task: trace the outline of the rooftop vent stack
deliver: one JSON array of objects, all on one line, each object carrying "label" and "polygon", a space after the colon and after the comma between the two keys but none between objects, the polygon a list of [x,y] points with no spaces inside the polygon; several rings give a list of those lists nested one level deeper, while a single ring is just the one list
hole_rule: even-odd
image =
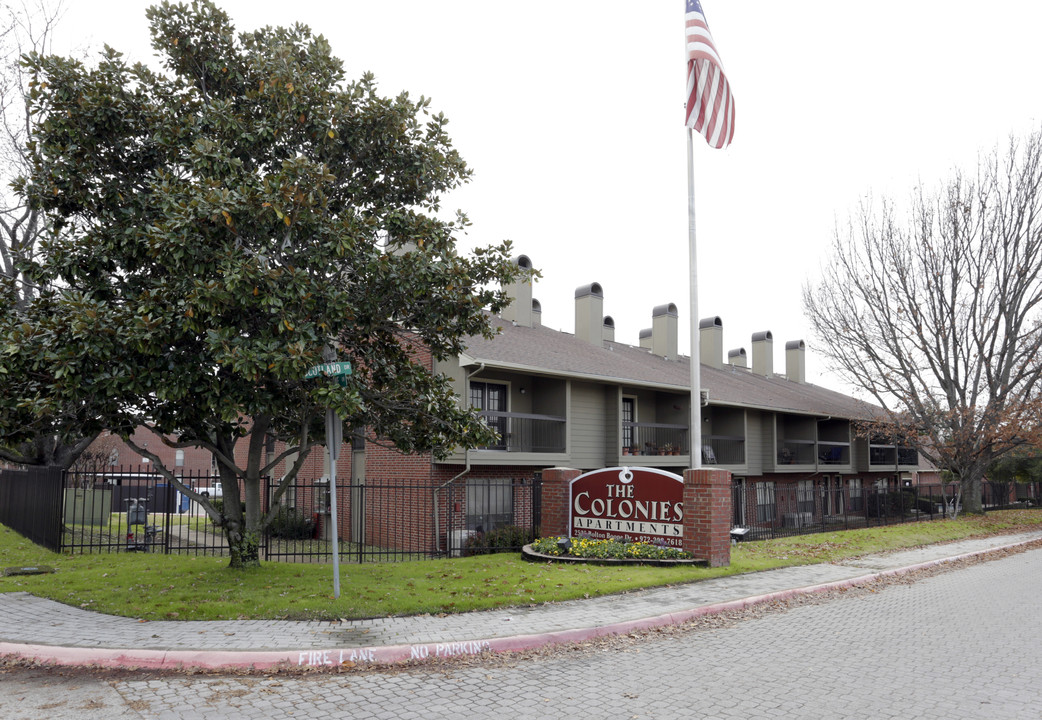
[{"label": "rooftop vent stack", "polygon": [[745,348],[738,348],[728,351],[728,364],[737,367],[747,368],[748,366],[747,354]]},{"label": "rooftop vent stack", "polygon": [[384,245],[385,251],[395,256],[402,256],[408,253],[417,251],[418,248],[415,242],[408,240],[396,241],[388,231],[384,238]]},{"label": "rooftop vent stack", "polygon": [[595,282],[575,289],[575,336],[598,347],[603,346],[603,290],[599,283]]},{"label": "rooftop vent stack", "polygon": [[769,330],[752,334],[752,371],[756,374],[768,377],[773,375],[773,334]]},{"label": "rooftop vent stack", "polygon": [[722,327],[722,321],[720,317],[715,316],[701,319],[699,325],[700,353],[700,363],[715,368],[722,368],[723,360]]},{"label": "rooftop vent stack", "polygon": [[804,341],[800,340],[787,342],[785,347],[786,357],[786,374],[789,380],[801,383],[806,383],[805,362],[805,346]]},{"label": "rooftop vent stack", "polygon": [[603,340],[609,342],[615,342],[615,322],[611,316],[605,316],[603,319]]},{"label": "rooftop vent stack", "polygon": [[532,327],[541,327],[541,303],[536,299],[532,299]]},{"label": "rooftop vent stack", "polygon": [[526,255],[521,255],[513,260],[521,270],[520,277],[505,288],[508,295],[512,301],[501,313],[504,320],[511,321],[520,326],[529,327],[533,326],[532,310],[533,306],[532,293],[532,262]]},{"label": "rooftop vent stack", "polygon": [[657,306],[653,309],[652,344],[652,353],[671,360],[678,360],[678,313],[676,305],[672,303]]},{"label": "rooftop vent stack", "polygon": [[650,350],[652,349],[652,336],[653,332],[652,328],[646,328],[639,331],[639,347]]}]

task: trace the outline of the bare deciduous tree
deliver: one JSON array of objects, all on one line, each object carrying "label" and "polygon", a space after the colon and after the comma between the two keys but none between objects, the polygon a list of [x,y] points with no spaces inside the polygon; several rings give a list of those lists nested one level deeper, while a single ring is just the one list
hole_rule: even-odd
[{"label": "bare deciduous tree", "polygon": [[28,145],[31,129],[31,119],[27,111],[26,100],[31,79],[21,63],[22,55],[32,52],[50,53],[54,29],[62,13],[62,2],[37,1],[30,6],[0,5],[0,272],[14,282],[15,307],[24,310],[37,291],[19,272],[18,262],[35,258],[43,230],[40,215],[11,186],[16,177],[27,175],[29,166]]},{"label": "bare deciduous tree", "polygon": [[1042,136],[1038,132],[980,160],[975,178],[958,172],[933,195],[920,187],[914,193],[908,217],[900,219],[893,202],[864,203],[845,233],[838,231],[820,282],[803,288],[804,308],[831,368],[876,399],[890,415],[889,433],[899,432],[940,468],[950,470],[961,482],[966,511],[981,511],[981,480],[988,465],[1014,448],[1038,437],[1042,338]]},{"label": "bare deciduous tree", "polygon": [[[33,122],[41,119],[30,117],[27,105],[32,73],[22,64],[23,56],[30,53],[50,53],[55,28],[63,12],[63,0],[29,0],[24,4],[0,3],[0,342],[5,323],[18,324],[24,318],[39,295],[39,289],[21,271],[20,264],[36,260],[47,227],[39,211],[31,207],[14,186],[15,181],[29,173]],[[26,376],[19,357],[0,343],[0,371],[7,402],[0,403],[0,460],[21,464],[69,467],[90,444],[97,433],[82,430],[69,419],[83,408],[61,408],[40,414],[31,412],[14,396],[38,378]],[[40,368],[34,375],[46,374],[54,368]]]}]

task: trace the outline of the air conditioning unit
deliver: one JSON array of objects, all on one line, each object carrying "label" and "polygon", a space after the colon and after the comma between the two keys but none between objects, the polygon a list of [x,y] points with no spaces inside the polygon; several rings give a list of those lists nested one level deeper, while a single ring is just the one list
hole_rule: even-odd
[{"label": "air conditioning unit", "polygon": [[797,512],[795,513],[785,513],[783,519],[783,526],[789,528],[805,527],[814,524],[813,513],[807,512]]},{"label": "air conditioning unit", "polygon": [[467,540],[477,534],[476,531],[461,529],[449,531],[449,545],[448,549],[451,557],[457,557],[461,556]]}]

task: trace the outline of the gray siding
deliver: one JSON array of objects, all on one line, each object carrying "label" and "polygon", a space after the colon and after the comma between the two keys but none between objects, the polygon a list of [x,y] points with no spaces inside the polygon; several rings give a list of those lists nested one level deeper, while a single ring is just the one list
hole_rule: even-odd
[{"label": "gray siding", "polygon": [[606,424],[607,412],[604,387],[600,385],[573,381],[571,385],[571,400],[569,424],[571,444],[570,450],[571,460],[574,467],[584,470],[603,467],[606,458],[608,437],[614,433]]},{"label": "gray siding", "polygon": [[605,465],[615,465],[615,459],[621,455],[621,441],[622,437],[621,426],[621,406],[623,393],[621,386],[604,386],[604,395],[605,412],[604,423],[606,441],[606,448]]},{"label": "gray siding", "polygon": [[853,466],[854,473],[864,473],[869,472],[869,442],[867,438],[863,437],[853,437],[851,451]]},{"label": "gray siding", "polygon": [[[777,456],[777,447],[775,433],[775,413],[760,413],[761,420],[760,435],[762,445],[759,454],[762,464],[761,472],[774,472],[776,468]],[[752,471],[750,467],[750,475]]]},{"label": "gray siding", "polygon": [[764,467],[763,413],[749,409],[746,413],[746,447],[747,475],[762,475]]}]

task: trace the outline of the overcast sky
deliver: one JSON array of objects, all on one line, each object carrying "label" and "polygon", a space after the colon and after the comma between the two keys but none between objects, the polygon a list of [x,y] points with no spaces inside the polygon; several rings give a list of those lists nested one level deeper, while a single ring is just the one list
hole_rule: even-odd
[{"label": "overcast sky", "polygon": [[[683,0],[530,0],[524,4],[478,0],[340,0],[336,3],[228,0],[220,3],[240,30],[301,22],[327,37],[352,77],[372,70],[385,94],[424,94],[449,118],[453,140],[475,172],[471,184],[447,198],[446,207],[466,210],[473,223],[465,245],[487,245],[509,238],[544,274],[535,287],[545,325],[572,332],[574,288],[596,281],[605,289],[605,312],[616,320],[617,340],[636,344],[639,330],[651,326],[652,307],[672,301],[680,308],[681,351],[687,353],[689,320]],[[867,194],[904,202],[918,181],[932,187],[956,167],[975,168],[978,154],[1039,127],[1041,117],[1042,3],[884,0],[869,4],[829,1],[702,0],[736,100],[736,131],[731,147],[713,151],[697,136],[695,154],[700,316],[722,317],[725,348],[748,347],[751,333],[771,329],[775,340],[775,368],[783,372],[785,340],[806,340],[808,381],[850,392],[822,363],[801,308],[801,286],[817,280],[834,230]],[[71,0],[58,34],[58,51],[109,44],[136,60],[151,61],[143,2],[130,0]]]}]

